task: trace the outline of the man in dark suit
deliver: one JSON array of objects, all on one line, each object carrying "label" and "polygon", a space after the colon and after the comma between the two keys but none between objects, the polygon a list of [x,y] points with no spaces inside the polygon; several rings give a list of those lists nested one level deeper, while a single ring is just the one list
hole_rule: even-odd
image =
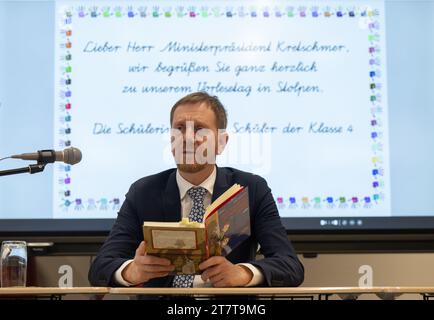
[{"label": "man in dark suit", "polygon": [[[129,286],[142,285],[146,287],[196,287],[205,286],[224,287],[247,286],[299,286],[304,280],[304,270],[294,251],[283,227],[270,189],[264,179],[256,175],[230,168],[220,168],[215,165],[216,155],[221,154],[228,140],[226,111],[218,99],[203,92],[188,95],[180,100],[173,106],[170,117],[172,129],[172,149],[177,167],[136,181],[130,188],[109,236],[101,248],[89,271],[89,281],[94,286]],[[201,275],[191,276],[169,276],[174,267],[169,260],[146,254],[146,245],[143,240],[142,227],[143,221],[180,221],[184,216],[197,221],[201,221],[204,208],[235,183],[248,187],[251,222],[251,236],[226,257],[213,256],[200,264]],[[256,261],[258,243],[263,258]]]}]

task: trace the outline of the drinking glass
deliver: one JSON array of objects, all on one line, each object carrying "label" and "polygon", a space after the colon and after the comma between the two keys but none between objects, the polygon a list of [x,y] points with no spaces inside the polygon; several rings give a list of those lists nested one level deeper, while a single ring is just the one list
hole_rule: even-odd
[{"label": "drinking glass", "polygon": [[3,241],[1,248],[0,275],[1,273],[1,287],[26,287],[27,265],[27,246],[25,241]]}]

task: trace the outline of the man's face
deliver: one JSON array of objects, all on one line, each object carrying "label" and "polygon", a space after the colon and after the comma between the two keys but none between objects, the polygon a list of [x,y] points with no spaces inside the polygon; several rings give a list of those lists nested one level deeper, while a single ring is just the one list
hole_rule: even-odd
[{"label": "man's face", "polygon": [[[221,146],[222,142],[226,142],[226,133],[219,133],[217,126],[217,122],[216,117],[212,109],[205,103],[197,103],[195,104],[187,104],[179,105],[175,110],[173,116],[171,137],[172,145],[172,152],[179,170],[186,172],[193,173],[201,171],[206,165],[215,163],[216,155],[220,153],[224,147]],[[220,140],[220,152],[218,152],[219,148],[218,140]]]}]

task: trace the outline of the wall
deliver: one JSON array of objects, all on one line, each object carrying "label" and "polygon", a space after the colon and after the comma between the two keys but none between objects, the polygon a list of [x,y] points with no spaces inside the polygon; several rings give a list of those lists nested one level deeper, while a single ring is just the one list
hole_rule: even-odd
[{"label": "wall", "polygon": [[[381,253],[376,254],[321,254],[314,258],[300,257],[305,267],[305,280],[303,286],[310,287],[331,287],[354,286],[365,285],[369,285],[372,279],[372,286],[434,286],[434,253],[428,253]],[[54,286],[67,285],[71,280],[74,286],[88,286],[87,274],[92,256],[41,256],[31,258],[31,273],[29,277],[30,285],[45,286]],[[419,299],[418,295],[402,295],[398,299]],[[364,295],[359,299],[379,299],[373,295]],[[68,272],[69,266],[72,272]]]}]

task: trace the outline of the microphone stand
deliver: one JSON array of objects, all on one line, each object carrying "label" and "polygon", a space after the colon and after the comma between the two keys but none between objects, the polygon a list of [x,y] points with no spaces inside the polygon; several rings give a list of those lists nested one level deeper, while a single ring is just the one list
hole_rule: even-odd
[{"label": "microphone stand", "polygon": [[45,169],[46,163],[39,162],[36,164],[30,165],[27,167],[20,168],[7,170],[0,171],[0,176],[12,175],[17,174],[24,173],[28,173],[32,174],[36,173],[41,172]]}]

